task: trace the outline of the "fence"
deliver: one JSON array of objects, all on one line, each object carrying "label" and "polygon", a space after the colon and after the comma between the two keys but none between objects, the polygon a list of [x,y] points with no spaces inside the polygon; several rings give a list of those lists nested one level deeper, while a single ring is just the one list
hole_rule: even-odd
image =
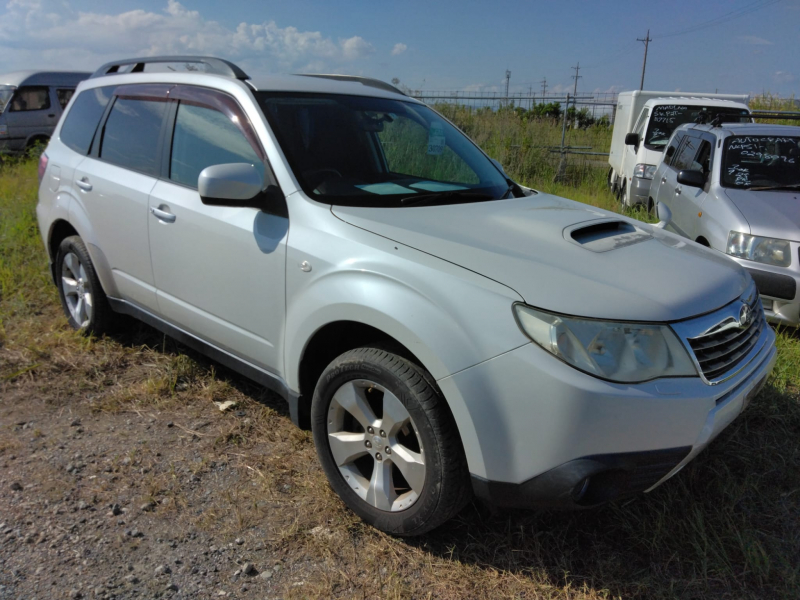
[{"label": "fence", "polygon": [[612,92],[586,93],[580,93],[576,95],[561,93],[539,94],[519,92],[506,94],[501,92],[445,91],[433,91],[411,90],[408,95],[429,104],[457,104],[474,108],[490,108],[494,110],[511,106],[531,110],[538,104],[558,103],[567,107],[567,97],[569,96],[569,106],[575,105],[579,110],[584,107],[588,108],[593,119],[597,119],[603,116],[607,116],[612,124],[617,102],[617,94]]}]

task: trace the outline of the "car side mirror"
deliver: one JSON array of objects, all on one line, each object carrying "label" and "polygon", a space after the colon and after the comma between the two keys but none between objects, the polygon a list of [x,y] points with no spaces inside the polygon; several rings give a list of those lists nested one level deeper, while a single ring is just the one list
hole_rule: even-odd
[{"label": "car side mirror", "polygon": [[288,209],[285,198],[270,169],[266,169],[266,182],[254,165],[247,163],[231,163],[210,166],[204,169],[198,177],[198,190],[203,204],[221,206],[251,206],[278,216],[288,217]]},{"label": "car side mirror", "polygon": [[625,145],[634,146],[638,146],[640,140],[638,133],[627,133],[624,141]]},{"label": "car side mirror", "polygon": [[657,206],[657,212],[659,220],[655,227],[661,228],[665,228],[670,222],[672,218],[672,214],[670,208],[665,204],[660,202]]},{"label": "car side mirror", "polygon": [[701,188],[705,185],[705,176],[701,171],[695,170],[682,170],[678,173],[677,180],[678,183],[692,187]]}]

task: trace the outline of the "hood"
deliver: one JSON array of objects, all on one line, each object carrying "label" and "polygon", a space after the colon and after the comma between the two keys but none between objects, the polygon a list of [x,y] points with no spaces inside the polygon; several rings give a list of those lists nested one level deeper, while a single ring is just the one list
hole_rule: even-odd
[{"label": "hood", "polygon": [[525,198],[440,206],[395,208],[332,207],[332,212],[345,222],[469,269],[513,289],[531,306],[571,315],[610,319],[660,322],[678,320],[712,311],[737,298],[745,289],[749,279],[743,269],[732,260],[661,229],[580,203],[545,194]]},{"label": "hood", "polygon": [[796,242],[800,241],[800,190],[787,191],[777,190],[771,191],[749,191],[742,189],[725,188],[725,193],[746,219],[750,226],[752,235],[777,238]]}]

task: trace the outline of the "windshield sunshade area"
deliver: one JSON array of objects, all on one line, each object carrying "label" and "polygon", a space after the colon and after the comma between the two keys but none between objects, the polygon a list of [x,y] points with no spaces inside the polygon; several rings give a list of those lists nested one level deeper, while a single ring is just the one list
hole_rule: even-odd
[{"label": "windshield sunshade area", "polygon": [[733,136],[727,138],[724,143],[721,182],[724,187],[747,189],[780,189],[788,187],[800,187],[800,137],[756,136]]},{"label": "windshield sunshade area", "polygon": [[380,98],[329,94],[262,93],[257,94],[264,112],[302,188],[309,197],[328,204],[356,206],[391,207],[482,201],[503,198],[509,193],[509,183],[497,167],[465,136],[434,111],[419,103]]},{"label": "windshield sunshade area", "polygon": [[667,145],[674,130],[681,124],[697,122],[700,116],[709,121],[718,115],[723,115],[723,122],[750,122],[750,113],[744,109],[736,109],[710,106],[693,106],[672,104],[654,106],[645,138],[645,146],[655,149],[662,149]]},{"label": "windshield sunshade area", "polygon": [[4,112],[4,111],[14,92],[16,88],[12,86],[0,86],[0,113]]}]

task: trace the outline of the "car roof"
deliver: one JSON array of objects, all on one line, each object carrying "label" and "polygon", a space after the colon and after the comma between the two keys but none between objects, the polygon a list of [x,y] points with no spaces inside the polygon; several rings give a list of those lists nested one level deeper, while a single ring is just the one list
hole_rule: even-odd
[{"label": "car roof", "polygon": [[80,82],[88,78],[92,74],[87,72],[65,71],[46,71],[22,70],[0,75],[0,85],[7,85],[19,87],[25,85],[52,85],[75,86]]},{"label": "car roof", "polygon": [[711,103],[715,105],[728,105],[739,108],[748,108],[747,104],[727,99],[723,99],[708,97],[662,97],[658,98],[651,98],[644,104],[652,106],[656,104],[673,105],[678,104],[692,106],[702,106]]},{"label": "car roof", "polygon": [[675,131],[682,130],[691,130],[720,133],[724,134],[719,137],[726,137],[729,135],[757,135],[800,136],[800,126],[766,124],[760,123],[725,123],[718,126],[707,124],[686,123],[677,127]]}]

